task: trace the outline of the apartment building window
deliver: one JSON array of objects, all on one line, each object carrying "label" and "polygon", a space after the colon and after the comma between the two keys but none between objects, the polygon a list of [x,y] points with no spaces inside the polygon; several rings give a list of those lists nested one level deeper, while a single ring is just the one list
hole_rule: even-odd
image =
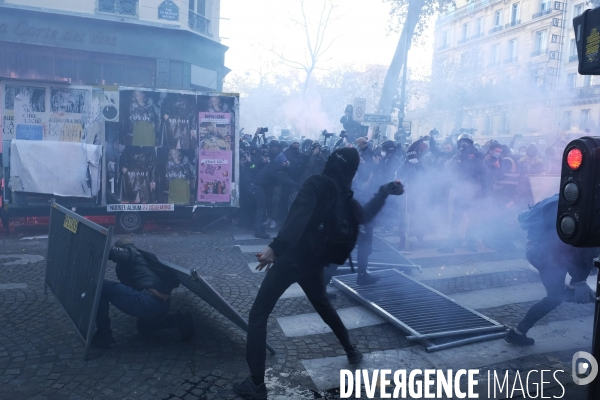
[{"label": "apartment building window", "polygon": [[189,0],[189,10],[199,15],[204,16],[206,15],[206,0]]},{"label": "apartment building window", "polygon": [[584,3],[581,3],[574,6],[574,10],[573,17],[574,17],[578,16],[582,14],[584,10]]},{"label": "apartment building window", "polygon": [[442,42],[441,47],[444,48],[448,47],[449,42],[448,37],[449,39],[449,35],[448,31],[444,31],[442,34],[442,37],[441,42]]},{"label": "apartment building window", "polygon": [[468,23],[464,23],[462,26],[462,38],[463,40],[467,40],[468,36]]},{"label": "apartment building window", "polygon": [[566,84],[568,89],[572,89],[576,87],[576,78],[577,74],[573,73],[567,75],[567,82]]},{"label": "apartment building window", "polygon": [[534,41],[534,51],[532,54],[532,56],[543,54],[547,52],[547,30],[541,30],[543,31],[539,31],[535,32]]},{"label": "apartment building window", "polygon": [[569,62],[577,61],[578,60],[576,42],[574,38],[572,39],[570,39],[569,52]]},{"label": "apartment building window", "polygon": [[583,85],[584,87],[588,87],[592,85],[593,85],[593,76],[587,75],[583,77]]},{"label": "apartment building window", "polygon": [[494,65],[498,63],[499,61],[499,44],[496,44],[491,47],[490,58],[490,65]]},{"label": "apartment building window", "polygon": [[483,17],[480,17],[476,19],[476,30],[475,35],[478,36],[482,34],[483,32]]},{"label": "apartment building window", "polygon": [[508,41],[507,62],[512,62],[517,60],[517,39],[513,39]]},{"label": "apartment building window", "polygon": [[484,133],[487,135],[492,135],[493,131],[493,120],[492,115],[488,114],[485,115],[484,129]]},{"label": "apartment building window", "polygon": [[540,3],[540,11],[543,12],[549,12],[551,9],[551,2],[546,1],[542,0]]},{"label": "apartment building window", "polygon": [[510,133],[509,124],[509,120],[508,116],[506,112],[502,112],[501,114],[500,123],[501,131],[502,134],[506,134]]},{"label": "apartment building window", "polygon": [[515,25],[519,23],[520,21],[520,3],[514,3],[511,8],[511,22],[510,20],[511,25]]},{"label": "apartment building window", "polygon": [[98,0],[98,11],[100,12],[116,14],[133,16],[137,16],[137,0]]},{"label": "apartment building window", "polygon": [[209,20],[205,18],[206,12],[206,0],[189,0],[189,12],[188,14],[189,18],[188,22],[190,29],[199,32],[203,34],[209,35]]},{"label": "apartment building window", "polygon": [[589,123],[590,109],[583,109],[580,111],[579,128],[581,130],[589,128]]},{"label": "apartment building window", "polygon": [[572,112],[570,111],[564,111],[562,117],[562,128],[565,130],[570,130],[571,128],[571,116]]},{"label": "apartment building window", "polygon": [[498,27],[502,25],[502,10],[496,10],[494,14],[494,27]]}]

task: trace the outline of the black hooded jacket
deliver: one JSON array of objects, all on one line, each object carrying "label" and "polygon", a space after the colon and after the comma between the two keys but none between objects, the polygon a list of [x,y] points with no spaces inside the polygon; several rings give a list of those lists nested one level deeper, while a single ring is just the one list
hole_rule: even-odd
[{"label": "black hooded jacket", "polygon": [[154,289],[163,294],[170,294],[172,290],[180,284],[176,275],[161,264],[158,260],[155,255],[139,250],[132,244],[121,247],[112,247],[109,253],[109,259],[117,264],[116,269],[117,277],[121,283],[134,289],[140,291],[147,289]]},{"label": "black hooded jacket", "polygon": [[[313,256],[309,250],[311,241],[315,238],[318,227],[323,219],[323,213],[336,196],[338,191],[336,184],[345,189],[350,189],[354,175],[358,167],[359,161],[358,153],[355,149],[345,148],[334,151],[328,160],[324,172],[309,177],[304,183],[292,205],[285,221],[277,236],[270,245],[276,255],[290,254],[294,260],[301,265],[316,267],[324,267]],[[384,205],[387,194],[381,190],[363,207],[354,199],[354,204],[358,222],[364,224],[369,222],[374,218]]]}]

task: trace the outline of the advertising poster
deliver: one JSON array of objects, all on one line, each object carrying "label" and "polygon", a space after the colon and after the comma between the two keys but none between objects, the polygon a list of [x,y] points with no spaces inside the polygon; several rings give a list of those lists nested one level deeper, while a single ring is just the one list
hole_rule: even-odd
[{"label": "advertising poster", "polygon": [[153,203],[156,202],[156,180],[155,176],[156,160],[156,151],[154,147],[142,146],[130,146],[125,146],[119,158],[118,167],[118,172],[119,202],[125,204]]},{"label": "advertising poster", "polygon": [[198,201],[203,202],[230,202],[231,198],[232,155],[231,151],[212,151],[200,150],[199,157],[198,188]]},{"label": "advertising poster", "polygon": [[17,139],[30,140],[42,140],[48,130],[48,120],[46,112],[46,88],[44,87],[14,84],[6,84],[4,88],[3,111],[3,126],[5,126],[4,139],[7,140]]},{"label": "advertising poster", "polygon": [[159,115],[161,112],[161,102],[165,99],[160,97],[162,93],[142,90],[124,90],[120,92],[119,106],[120,104],[120,144],[125,145],[152,147],[160,146],[159,121]]},{"label": "advertising poster", "polygon": [[201,142],[201,150],[215,151],[213,150],[231,151],[232,140],[231,129],[231,113],[203,112],[199,112],[199,127]]},{"label": "advertising poster", "polygon": [[[44,139],[54,141],[99,144],[104,140],[96,132],[90,137],[87,136],[88,130],[91,135],[91,129],[85,128],[93,126],[94,119],[98,122],[98,118],[94,118],[92,111],[92,93],[91,89],[84,88],[80,89],[50,87],[50,111],[47,137]],[[96,113],[99,117],[99,103],[96,109]]]}]

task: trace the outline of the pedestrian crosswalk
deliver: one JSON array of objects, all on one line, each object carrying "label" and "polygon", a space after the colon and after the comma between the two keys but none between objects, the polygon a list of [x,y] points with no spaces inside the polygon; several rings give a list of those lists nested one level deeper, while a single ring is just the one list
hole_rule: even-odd
[{"label": "pedestrian crosswalk", "polygon": [[[540,354],[565,350],[589,350],[592,338],[593,315],[567,320],[551,322],[545,325],[536,325],[530,332],[537,345],[525,348],[508,345],[504,340],[485,341],[427,354],[424,347],[418,345],[400,349],[376,351],[365,354],[365,359],[360,365],[360,369],[413,369],[434,368],[439,369],[478,368],[534,354]],[[541,282],[525,283],[515,282],[504,287],[459,292],[449,295],[457,303],[476,310],[541,300],[547,294]],[[448,259],[440,259],[440,266],[424,268],[422,272],[411,271],[409,276],[422,281],[442,281],[446,279],[474,276],[474,279],[498,272],[510,272],[531,271],[532,267],[523,259],[483,262],[475,262],[452,265],[452,261]],[[317,388],[323,390],[339,387],[340,379],[339,370],[350,368],[345,356],[301,360],[303,366]],[[285,337],[292,338],[312,337],[332,332],[316,312],[276,317],[277,322]],[[339,314],[352,335],[352,331],[358,329],[368,329],[388,323],[361,305],[338,309]],[[283,295],[282,299],[299,298],[305,295],[296,283]],[[254,254],[263,250],[266,245],[243,244],[238,247],[243,253]],[[254,274],[257,263],[251,262],[246,265]],[[590,277],[588,284],[595,289],[595,277]]]}]

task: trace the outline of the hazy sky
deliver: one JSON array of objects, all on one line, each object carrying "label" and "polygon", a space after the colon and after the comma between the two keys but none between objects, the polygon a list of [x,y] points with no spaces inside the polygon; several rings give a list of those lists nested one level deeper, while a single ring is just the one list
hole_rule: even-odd
[{"label": "hazy sky", "polygon": [[[301,60],[306,47],[303,33],[290,22],[290,17],[300,17],[300,2],[296,0],[263,0],[259,1],[237,0],[221,0],[221,27],[220,34],[223,44],[230,47],[226,54],[226,66],[235,71],[245,71],[259,68],[258,55],[262,54],[263,60],[276,58],[268,49],[274,48],[288,58]],[[337,0],[338,7],[334,12],[334,16],[339,19],[330,27],[327,36],[328,40],[336,39],[324,59],[332,58],[329,64],[323,67],[335,68],[335,64],[355,64],[359,69],[367,64],[378,64],[389,65],[395,49],[399,35],[393,32],[388,35],[389,5],[380,0],[346,1]],[[409,68],[413,71],[429,71],[431,67],[431,58],[433,51],[432,28],[430,28],[426,45],[412,48],[409,57]],[[307,0],[311,7],[316,4],[322,4],[322,0]],[[318,10],[310,9],[309,16],[318,17]]]}]

